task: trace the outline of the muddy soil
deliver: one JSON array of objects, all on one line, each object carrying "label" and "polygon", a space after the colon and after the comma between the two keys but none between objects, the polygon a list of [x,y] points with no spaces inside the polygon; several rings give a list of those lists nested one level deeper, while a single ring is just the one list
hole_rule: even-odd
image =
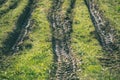
[{"label": "muddy soil", "polygon": [[50,24],[51,24],[52,37],[52,44],[55,57],[57,57],[55,61],[57,67],[55,72],[55,76],[50,79],[53,80],[79,80],[76,75],[76,62],[72,54],[71,45],[70,47],[71,43],[71,39],[72,27],[72,21],[73,23],[72,16],[72,10],[74,9],[75,1],[76,0],[70,0],[70,4],[68,9],[66,11],[65,16],[61,13],[62,11],[62,7],[61,9],[63,2],[64,4],[64,0],[54,0],[53,3],[53,5],[48,16]]}]

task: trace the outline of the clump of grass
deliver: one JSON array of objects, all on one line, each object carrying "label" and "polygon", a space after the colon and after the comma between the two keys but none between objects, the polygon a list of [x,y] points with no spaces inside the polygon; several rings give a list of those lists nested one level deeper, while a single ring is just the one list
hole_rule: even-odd
[{"label": "clump of grass", "polygon": [[8,11],[9,13],[9,10],[16,8],[18,3],[19,3],[20,0],[10,0],[12,1],[9,0],[7,3],[0,8],[0,16],[7,13]]},{"label": "clump of grass", "polygon": [[100,7],[100,11],[101,9],[104,14],[104,17],[105,15],[107,19],[108,18],[110,22],[113,27],[114,28],[115,28],[117,35],[119,35],[120,37],[120,4],[119,6],[120,0],[98,0]]}]

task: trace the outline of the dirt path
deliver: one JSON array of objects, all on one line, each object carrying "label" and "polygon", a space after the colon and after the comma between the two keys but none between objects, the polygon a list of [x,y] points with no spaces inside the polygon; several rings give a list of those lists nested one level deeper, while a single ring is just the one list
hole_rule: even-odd
[{"label": "dirt path", "polygon": [[64,17],[62,13],[61,14],[61,9],[63,2],[64,4],[64,0],[54,0],[53,2],[53,6],[50,12],[49,16],[49,20],[51,24],[52,32],[53,36],[52,41],[54,54],[56,55],[57,59],[56,63],[57,67],[56,72],[54,77],[56,77],[51,79],[56,80],[78,80],[75,71],[76,73],[76,63],[74,57],[72,55],[72,51],[70,46],[71,42],[72,25],[72,9],[73,9],[75,4],[75,0],[69,0],[71,1],[68,9]]}]

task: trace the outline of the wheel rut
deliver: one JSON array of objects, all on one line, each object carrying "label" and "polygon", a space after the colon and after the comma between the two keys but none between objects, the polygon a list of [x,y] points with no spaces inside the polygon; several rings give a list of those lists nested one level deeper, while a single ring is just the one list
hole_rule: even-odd
[{"label": "wheel rut", "polygon": [[52,41],[53,51],[55,55],[55,57],[57,57],[56,61],[55,62],[57,67],[55,71],[55,76],[50,79],[53,80],[80,80],[77,77],[76,72],[75,74],[76,70],[76,62],[72,54],[71,45],[70,47],[71,41],[72,25],[72,11],[74,7],[75,3],[75,0],[70,0],[70,4],[68,9],[66,11],[65,16],[63,15],[61,11],[62,11],[62,7],[61,9],[63,2],[64,4],[64,0],[53,0],[53,5],[48,16],[50,24],[51,24],[52,33],[53,37],[52,35]]},{"label": "wheel rut", "polygon": [[98,9],[100,8],[99,7],[95,0],[84,0],[88,8],[91,18],[92,21],[95,27],[96,32],[98,37],[98,39],[102,46],[105,52],[109,54],[104,54],[103,57],[99,58],[100,62],[101,60],[102,65],[107,67],[111,70],[110,71],[114,70],[112,71],[116,70],[116,72],[119,72],[120,70],[119,71],[120,61],[120,47],[119,40],[119,36],[117,35],[116,34],[114,27],[111,25],[109,20],[104,17],[106,16],[104,16],[102,11]]},{"label": "wheel rut", "polygon": [[102,11],[100,11],[98,6],[95,1],[96,0],[85,0],[85,2],[89,10],[93,24],[94,24],[96,31],[97,34],[99,38],[99,40],[101,44],[106,51],[111,53],[112,52],[117,48],[118,48],[118,47],[115,41],[116,35],[115,34],[115,30],[114,30],[112,25],[110,23],[103,15]]},{"label": "wheel rut", "polygon": [[29,0],[29,2],[25,9],[18,19],[16,23],[16,28],[12,31],[14,32],[11,32],[8,36],[8,38],[3,42],[4,48],[3,46],[2,52],[9,55],[13,54],[19,51],[20,49],[21,44],[23,43],[25,38],[28,34],[30,30],[30,28],[32,25],[32,20],[30,19],[33,9],[32,10],[33,6],[32,8],[34,2],[31,0]]}]

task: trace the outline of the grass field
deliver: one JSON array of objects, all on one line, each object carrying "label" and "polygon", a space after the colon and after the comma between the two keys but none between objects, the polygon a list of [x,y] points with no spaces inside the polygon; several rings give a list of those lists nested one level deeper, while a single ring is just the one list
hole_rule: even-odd
[{"label": "grass field", "polygon": [[[10,36],[10,32],[11,33],[19,26],[15,26],[19,23],[19,19],[20,15],[22,15],[25,10],[26,7],[31,7],[29,6],[28,5],[30,0],[5,0],[5,2],[2,0],[0,2],[0,80],[49,80],[51,70],[53,69],[54,59],[54,57],[52,45],[52,34],[50,24],[48,20],[48,14],[51,8],[53,0],[34,0],[32,8],[33,10],[31,14],[30,19],[33,23],[29,33],[27,39],[25,39],[21,46],[22,49],[16,53],[12,55],[9,55],[9,50],[8,53],[3,53],[3,49],[4,47],[5,49],[4,50],[8,50],[5,46],[4,42],[6,41],[10,44],[7,44],[8,46],[12,44],[7,40]],[[76,4],[73,10],[73,26],[72,24],[73,31],[71,35],[71,43],[72,51],[77,62],[78,71],[76,72],[80,80],[119,80],[119,73],[117,74],[111,73],[108,67],[102,66],[101,63],[98,58],[103,57],[105,56],[103,55],[108,53],[107,52],[103,50],[103,49],[98,40],[96,36],[95,29],[90,17],[90,15],[86,5],[85,6],[84,0],[76,0]],[[99,7],[103,12],[104,16],[108,19],[115,30],[118,36],[118,42],[120,42],[119,40],[120,32],[120,0],[98,0]],[[62,12],[65,13],[71,1],[65,0],[62,6]],[[14,39],[10,39],[13,40],[14,43]]]}]

